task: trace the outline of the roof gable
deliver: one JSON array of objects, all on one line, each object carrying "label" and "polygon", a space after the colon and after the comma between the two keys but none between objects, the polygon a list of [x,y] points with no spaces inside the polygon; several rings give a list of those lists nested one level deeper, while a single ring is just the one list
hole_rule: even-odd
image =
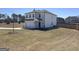
[{"label": "roof gable", "polygon": [[36,13],[48,13],[56,16],[56,15],[46,10],[34,10],[25,14]]}]

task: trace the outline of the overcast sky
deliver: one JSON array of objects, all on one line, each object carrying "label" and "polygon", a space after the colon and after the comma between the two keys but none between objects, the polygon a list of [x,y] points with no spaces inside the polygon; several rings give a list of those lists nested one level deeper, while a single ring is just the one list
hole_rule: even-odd
[{"label": "overcast sky", "polygon": [[59,16],[60,17],[65,17],[63,18],[70,16],[79,16],[79,8],[0,8],[0,13],[11,15],[13,13],[19,14],[23,14],[31,11],[34,9],[39,10],[47,10]]}]

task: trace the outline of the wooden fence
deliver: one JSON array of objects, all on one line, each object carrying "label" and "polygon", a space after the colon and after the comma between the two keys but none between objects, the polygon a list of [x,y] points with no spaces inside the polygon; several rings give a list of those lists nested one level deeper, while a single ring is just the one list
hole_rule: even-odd
[{"label": "wooden fence", "polygon": [[79,30],[79,23],[75,23],[77,24],[58,24],[57,26],[66,28],[75,29]]}]

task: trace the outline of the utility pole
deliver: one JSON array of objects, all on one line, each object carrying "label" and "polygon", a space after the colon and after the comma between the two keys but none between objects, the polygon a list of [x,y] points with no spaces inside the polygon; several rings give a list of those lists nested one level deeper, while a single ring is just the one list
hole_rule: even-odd
[{"label": "utility pole", "polygon": [[17,15],[14,13],[12,15],[12,22],[13,24],[12,25],[13,29],[12,30],[14,34],[14,25],[16,24],[14,24],[16,20]]},{"label": "utility pole", "polygon": [[13,21],[13,34],[14,32],[14,19]]},{"label": "utility pole", "polygon": [[44,24],[43,22],[44,26],[44,30],[45,28],[45,10],[44,13]]},{"label": "utility pole", "polygon": [[14,22],[15,18],[13,18],[13,34],[14,32]]}]

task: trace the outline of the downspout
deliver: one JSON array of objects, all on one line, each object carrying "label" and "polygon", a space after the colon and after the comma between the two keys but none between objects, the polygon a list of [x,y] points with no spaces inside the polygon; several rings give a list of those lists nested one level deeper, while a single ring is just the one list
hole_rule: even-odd
[{"label": "downspout", "polygon": [[[36,11],[35,10],[34,20],[38,18],[36,18]],[[37,27],[36,23],[35,23],[35,28]],[[36,21],[35,22],[36,22]]]},{"label": "downspout", "polygon": [[44,30],[45,28],[45,10],[44,12]]}]

